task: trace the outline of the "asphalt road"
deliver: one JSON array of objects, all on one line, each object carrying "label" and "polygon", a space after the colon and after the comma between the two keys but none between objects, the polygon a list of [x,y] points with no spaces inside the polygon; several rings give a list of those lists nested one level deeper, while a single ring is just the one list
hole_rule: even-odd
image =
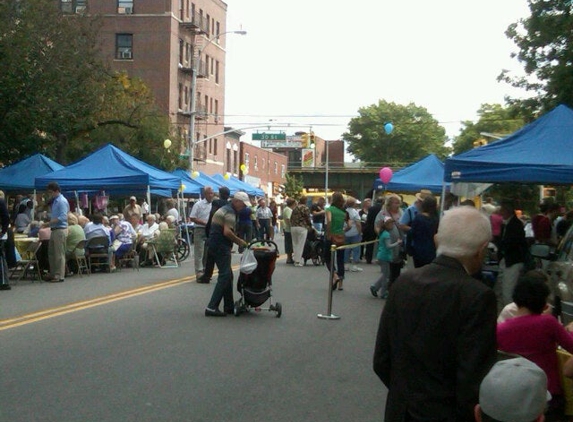
[{"label": "asphalt road", "polygon": [[207,318],[203,313],[214,286],[194,283],[192,261],[188,260],[177,269],[142,268],[139,272],[124,268],[120,273],[68,278],[64,283],[21,282],[10,291],[0,291],[0,342],[2,353],[0,392],[0,422],[137,421],[315,421],[382,421],[386,390],[371,369],[376,329],[384,301],[371,296],[367,286],[378,277],[379,266],[362,264],[363,273],[348,273],[343,290],[334,292],[332,313],[341,316],[339,320],[318,319],[317,314],[327,314],[328,274],[324,267],[309,266],[298,268],[286,264],[282,254],[273,275],[273,300],[282,303],[283,313],[280,319],[271,312],[254,312],[237,317]]}]

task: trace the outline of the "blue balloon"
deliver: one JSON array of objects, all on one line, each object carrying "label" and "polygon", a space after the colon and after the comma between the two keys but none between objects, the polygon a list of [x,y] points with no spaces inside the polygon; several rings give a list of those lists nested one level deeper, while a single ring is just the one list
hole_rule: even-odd
[{"label": "blue balloon", "polygon": [[394,128],[393,124],[391,123],[386,123],[384,126],[385,133],[387,134],[391,134]]}]

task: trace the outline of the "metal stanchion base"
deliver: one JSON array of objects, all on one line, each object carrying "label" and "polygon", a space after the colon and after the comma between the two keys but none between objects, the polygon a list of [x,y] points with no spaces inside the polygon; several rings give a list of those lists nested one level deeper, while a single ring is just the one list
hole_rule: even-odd
[{"label": "metal stanchion base", "polygon": [[337,320],[341,318],[342,317],[333,314],[327,315],[322,314],[318,314],[317,317],[320,319]]}]

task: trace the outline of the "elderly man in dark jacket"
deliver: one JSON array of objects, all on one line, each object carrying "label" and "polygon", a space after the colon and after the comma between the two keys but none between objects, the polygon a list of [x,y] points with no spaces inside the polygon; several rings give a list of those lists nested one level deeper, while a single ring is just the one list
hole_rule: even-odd
[{"label": "elderly man in dark jacket", "polygon": [[436,236],[437,258],[426,266],[406,271],[394,284],[383,311],[377,335],[373,368],[388,389],[384,422],[421,421],[431,420],[452,422],[473,421],[473,410],[478,401],[479,384],[496,360],[496,300],[494,292],[472,276],[480,272],[485,252],[491,237],[490,223],[484,215],[471,207],[458,207],[446,212],[442,219]]}]

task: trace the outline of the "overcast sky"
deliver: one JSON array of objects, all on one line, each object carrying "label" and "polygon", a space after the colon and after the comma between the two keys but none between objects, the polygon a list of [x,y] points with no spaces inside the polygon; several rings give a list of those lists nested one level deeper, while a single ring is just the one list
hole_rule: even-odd
[{"label": "overcast sky", "polygon": [[346,130],[350,118],[356,116],[359,108],[377,104],[380,99],[405,105],[412,102],[427,109],[445,128],[449,136],[458,135],[462,120],[477,120],[476,112],[482,103],[502,103],[505,95],[522,95],[504,83],[497,83],[496,78],[504,68],[520,71],[521,66],[509,55],[517,49],[504,33],[508,25],[529,14],[526,0],[445,0],[421,1],[356,0],[345,2],[325,0],[226,0],[228,7],[227,30],[243,29],[249,33],[245,36],[227,34],[226,101],[226,125],[241,128],[268,122],[293,124],[292,128],[275,128],[270,131],[284,130],[289,134],[311,127],[317,135],[326,139],[339,139]]}]

